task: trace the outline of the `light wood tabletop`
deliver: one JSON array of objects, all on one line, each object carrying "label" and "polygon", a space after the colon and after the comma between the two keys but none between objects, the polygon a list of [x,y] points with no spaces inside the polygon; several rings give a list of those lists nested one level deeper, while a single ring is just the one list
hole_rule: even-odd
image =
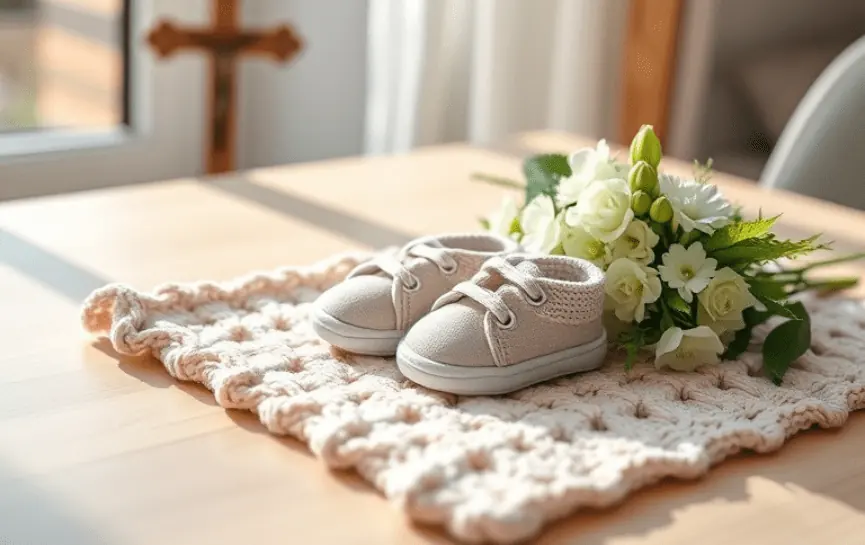
[{"label": "light wood tabletop", "polygon": [[[94,289],[116,280],[144,290],[168,281],[225,280],[252,270],[311,263],[336,252],[380,248],[428,233],[477,228],[477,218],[496,207],[506,190],[468,180],[473,171],[518,177],[522,155],[546,151],[569,152],[588,143],[575,136],[532,132],[495,147],[442,146],[388,158],[354,158],[247,172],[210,180],[190,179],[0,204],[0,329],[0,544],[181,545],[228,543],[377,544],[449,543],[447,536],[436,529],[415,527],[361,479],[349,473],[331,473],[298,442],[269,436],[252,414],[220,409],[203,387],[175,382],[150,358],[119,358],[111,349],[84,336],[79,321],[80,302]],[[723,545],[855,544],[865,542],[865,416],[853,414],[844,429],[806,431],[773,455],[742,455],[724,463],[698,482],[663,483],[636,493],[615,509],[577,514],[548,527],[536,543],[597,545]],[[760,189],[751,182],[717,174],[714,181],[749,213],[784,214],[779,230],[794,237],[822,231],[842,251],[865,250],[865,213],[798,196]],[[861,263],[830,271],[836,274],[862,274]],[[666,169],[690,172],[691,165],[667,160]]]}]

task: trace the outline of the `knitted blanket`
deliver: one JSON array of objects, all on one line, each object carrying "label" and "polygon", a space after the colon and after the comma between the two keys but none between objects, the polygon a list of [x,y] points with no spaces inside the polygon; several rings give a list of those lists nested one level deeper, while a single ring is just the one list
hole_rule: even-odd
[{"label": "knitted blanket", "polygon": [[152,293],[141,293],[123,285],[109,285],[93,293],[84,304],[83,325],[88,332],[108,338],[120,354],[152,353],[177,380],[199,382],[211,390],[221,407],[253,411],[271,433],[298,437],[328,466],[354,469],[415,520],[445,526],[453,536],[467,542],[513,543],[534,537],[546,523],[587,507],[606,507],[621,501],[630,493],[666,477],[693,479],[706,472],[711,466],[744,449],[763,453],[777,450],[792,435],[811,426],[834,427],[843,425],[850,411],[865,407],[865,306],[843,299],[806,300],[813,324],[813,346],[790,370],[780,388],[761,376],[759,354],[747,352],[740,360],[702,368],[696,373],[659,372],[645,363],[626,373],[614,357],[599,371],[559,379],[504,396],[471,398],[448,395],[420,388],[401,376],[392,359],[356,356],[338,352],[317,338],[308,321],[310,305],[322,291],[341,280],[365,255],[344,255],[313,266],[256,274],[229,282],[163,286]]}]

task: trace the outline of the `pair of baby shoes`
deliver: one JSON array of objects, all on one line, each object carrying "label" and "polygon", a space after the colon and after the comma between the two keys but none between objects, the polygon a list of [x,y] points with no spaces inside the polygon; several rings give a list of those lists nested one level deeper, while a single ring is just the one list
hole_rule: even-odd
[{"label": "pair of baby shoes", "polygon": [[490,395],[507,393],[552,378],[598,368],[606,356],[607,342],[602,317],[604,295],[602,270],[586,261],[564,256],[539,256],[524,254],[514,240],[490,234],[451,234],[414,240],[394,255],[380,256],[355,268],[344,281],[327,291],[316,302],[312,317],[313,327],[321,338],[344,351],[368,355],[395,356],[401,374],[423,387],[461,395]]}]

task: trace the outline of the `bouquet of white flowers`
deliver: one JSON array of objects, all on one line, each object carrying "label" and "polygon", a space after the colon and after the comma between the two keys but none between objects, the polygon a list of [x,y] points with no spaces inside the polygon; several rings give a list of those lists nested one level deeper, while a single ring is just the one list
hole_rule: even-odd
[{"label": "bouquet of white flowers", "polygon": [[710,182],[711,164],[699,165],[693,180],[658,172],[662,154],[661,145],[651,126],[643,126],[632,142],[628,162],[618,162],[603,139],[595,148],[582,149],[570,155],[548,154],[531,157],[524,163],[525,184],[490,176],[478,176],[481,180],[524,189],[526,198],[522,205],[507,199],[499,211],[482,221],[486,229],[517,238],[528,251],[566,255],[590,260],[606,271],[606,326],[612,340],[627,352],[626,365],[629,369],[643,349],[653,350],[655,367],[689,371],[708,363],[737,358],[750,344],[753,328],[776,316],[784,320],[765,337],[762,350],[766,372],[775,383],[780,383],[789,365],[810,347],[810,323],[807,311],[793,296],[806,290],[840,290],[856,285],[858,277],[817,281],[807,278],[805,273],[820,266],[863,257],[858,254],[810,264],[797,269],[785,269],[778,263],[829,247],[818,242],[819,235],[802,240],[780,240],[770,231],[778,217],[747,220]]}]

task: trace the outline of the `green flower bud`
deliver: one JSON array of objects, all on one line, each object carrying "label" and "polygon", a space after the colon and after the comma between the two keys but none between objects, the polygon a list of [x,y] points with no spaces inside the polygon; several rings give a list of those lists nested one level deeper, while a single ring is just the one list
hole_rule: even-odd
[{"label": "green flower bud", "polygon": [[658,177],[656,170],[645,161],[638,161],[631,169],[629,175],[629,182],[632,193],[641,190],[648,194],[653,198],[657,197],[660,192]]},{"label": "green flower bud", "polygon": [[666,197],[662,196],[653,202],[650,209],[650,218],[654,221],[662,224],[670,221],[673,217],[673,209],[671,204]]},{"label": "green flower bud", "polygon": [[630,148],[630,156],[631,162],[634,166],[640,161],[645,161],[653,167],[657,169],[662,157],[662,151],[661,144],[651,125],[643,125],[632,141]]},{"label": "green flower bud", "polygon": [[652,198],[646,191],[638,190],[632,194],[631,203],[632,209],[637,216],[643,216],[648,213],[652,204]]}]

